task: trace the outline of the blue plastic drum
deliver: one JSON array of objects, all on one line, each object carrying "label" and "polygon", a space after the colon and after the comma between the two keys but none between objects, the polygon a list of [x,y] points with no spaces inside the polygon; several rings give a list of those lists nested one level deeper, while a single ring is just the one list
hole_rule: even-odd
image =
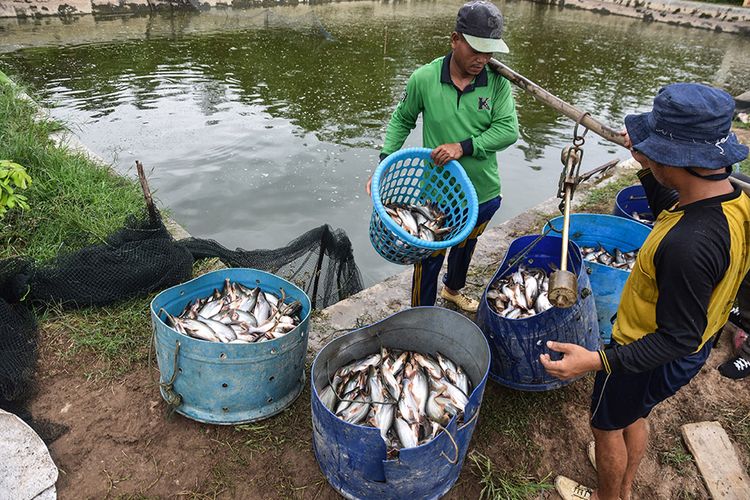
[{"label": "blue plastic drum", "polygon": [[[238,424],[262,419],[278,413],[291,404],[302,393],[305,377],[304,370],[308,339],[308,324],[311,307],[309,298],[301,289],[287,281],[274,275],[254,269],[233,268],[214,271],[177,286],[167,289],[156,296],[151,303],[151,315],[155,338],[157,360],[160,373],[160,391],[166,402],[179,403],[176,412],[197,421],[215,424]],[[248,344],[227,344],[196,339],[177,332],[165,323],[159,313],[163,309],[173,315],[181,313],[187,303],[208,296],[216,288],[221,289],[226,278],[252,288],[260,286],[263,291],[278,293],[279,288],[284,288],[288,302],[295,300],[302,302],[301,323],[285,336],[270,341]],[[169,390],[164,388],[171,383]]]},{"label": "blue plastic drum", "polygon": [[[568,270],[577,275],[578,301],[570,308],[552,308],[525,319],[508,319],[497,314],[489,305],[486,296],[491,284],[516,270],[522,264],[527,267],[543,268],[548,274],[559,266],[561,258],[562,238],[545,236],[534,244],[538,236],[524,236],[514,240],[509,247],[503,262],[488,285],[481,299],[476,321],[488,339],[492,355],[490,377],[501,385],[514,389],[528,391],[546,391],[567,385],[574,380],[562,381],[548,374],[539,361],[539,356],[547,352],[554,359],[559,359],[559,354],[550,352],[546,345],[548,340],[581,345],[592,351],[600,348],[596,310],[588,276],[582,264],[580,249],[571,241],[569,245],[569,257]],[[516,258],[530,247],[528,253],[522,258]]]},{"label": "blue plastic drum", "polygon": [[[653,225],[655,218],[649,204],[643,187],[640,183],[620,190],[616,196],[615,204],[613,215],[626,218],[641,223],[650,227]],[[635,214],[642,220],[636,219]]]},{"label": "blue plastic drum", "polygon": [[[380,322],[339,337],[325,346],[316,357],[311,372],[311,397],[314,452],[323,473],[333,488],[347,498],[390,499],[414,500],[439,498],[449,490],[458,478],[477,421],[490,363],[489,347],[479,328],[464,316],[446,309],[433,307],[418,307],[399,312]],[[431,441],[418,447],[400,450],[399,457],[393,460],[386,460],[386,446],[377,428],[349,424],[338,418],[321,402],[319,395],[335,371],[354,360],[379,351],[381,346],[422,352],[434,355],[437,350],[465,368],[474,388],[465,409],[465,417],[460,426],[454,417],[446,427],[449,435],[444,431]]]},{"label": "blue plastic drum", "polygon": [[[626,218],[600,214],[570,214],[570,239],[581,247],[603,247],[609,252],[614,252],[615,247],[624,252],[640,249],[651,230],[650,226]],[[599,330],[602,341],[606,344],[610,344],[612,331],[612,318],[616,314],[625,282],[630,274],[629,271],[618,269],[596,262],[583,261],[588,271],[596,306]],[[549,221],[554,228],[561,229],[563,218],[558,217]],[[544,228],[545,232],[549,225]]]}]

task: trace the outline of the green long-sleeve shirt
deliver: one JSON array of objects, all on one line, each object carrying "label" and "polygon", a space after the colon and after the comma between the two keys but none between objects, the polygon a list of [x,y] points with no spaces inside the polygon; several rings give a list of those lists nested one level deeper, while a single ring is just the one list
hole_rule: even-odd
[{"label": "green long-sleeve shirt", "polygon": [[419,68],[410,77],[403,97],[393,114],[388,125],[381,158],[399,150],[415,125],[419,114],[423,114],[423,145],[430,149],[446,143],[461,143],[464,156],[459,160],[474,185],[480,204],[498,196],[501,192],[496,153],[514,143],[518,137],[518,122],[509,81],[485,67],[469,86],[462,92],[452,82],[449,68],[451,53]]}]

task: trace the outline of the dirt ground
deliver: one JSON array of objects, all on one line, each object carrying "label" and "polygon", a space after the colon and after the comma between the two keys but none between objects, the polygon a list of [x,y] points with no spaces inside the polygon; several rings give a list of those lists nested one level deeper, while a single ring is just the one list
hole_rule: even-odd
[{"label": "dirt ground", "polygon": [[[58,355],[60,338],[51,339],[43,332],[39,392],[31,407],[33,416],[68,426],[70,430],[50,445],[51,454],[61,472],[57,487],[61,498],[339,498],[326,482],[312,453],[309,390],[305,391],[287,411],[271,419],[251,425],[224,427],[200,424],[178,415],[169,418],[155,382],[159,373],[144,364],[121,377],[87,380],[92,360],[82,355],[72,358]],[[488,383],[478,425],[469,454],[480,453],[491,459],[495,478],[552,482],[555,474],[564,474],[593,486],[596,476],[584,453],[590,434],[587,420],[592,379],[587,378],[550,393],[521,393]],[[652,413],[652,443],[637,478],[637,498],[707,498],[707,491],[681,441],[679,427],[684,423],[718,419],[730,433],[746,468],[750,465],[750,393],[745,382],[722,379],[715,368],[729,355],[730,339],[726,334],[698,377],[677,395]],[[477,466],[468,458],[462,473],[449,498],[479,498],[482,487]],[[548,492],[535,495],[541,498],[557,498],[556,494]]]}]

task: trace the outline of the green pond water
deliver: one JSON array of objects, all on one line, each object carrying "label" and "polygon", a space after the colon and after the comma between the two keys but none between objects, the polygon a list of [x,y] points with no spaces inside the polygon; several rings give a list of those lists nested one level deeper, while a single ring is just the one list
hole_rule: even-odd
[{"label": "green pond water", "polygon": [[[357,261],[368,285],[402,269],[381,259],[370,246],[367,231],[372,206],[363,185],[376,166],[385,126],[412,70],[449,51],[449,35],[460,0],[393,3],[363,2],[241,10],[219,9],[203,12],[148,16],[0,21],[0,69],[25,81],[55,117],[67,123],[83,142],[126,175],[134,175],[134,160],[143,160],[158,198],[194,236],[215,239],[231,248],[276,248],[323,222],[344,229],[352,240]],[[562,98],[619,128],[626,113],[647,110],[658,88],[673,81],[697,81],[717,85],[736,95],[750,82],[750,38],[522,2],[498,3],[506,17],[507,41],[512,53],[502,56],[504,62]],[[555,194],[560,168],[560,148],[570,141],[574,124],[515,88],[521,131],[520,141],[499,155],[504,201],[492,223],[498,224]],[[627,152],[589,134],[582,171],[616,158],[626,158]],[[405,145],[420,146],[420,123]]]}]

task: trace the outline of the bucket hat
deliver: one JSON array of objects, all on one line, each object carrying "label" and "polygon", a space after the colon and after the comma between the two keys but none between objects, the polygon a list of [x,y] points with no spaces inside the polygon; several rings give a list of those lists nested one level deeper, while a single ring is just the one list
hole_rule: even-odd
[{"label": "bucket hat", "polygon": [[459,10],[457,18],[455,31],[462,34],[470,46],[478,52],[485,53],[509,53],[509,48],[502,39],[504,19],[500,11],[493,3],[485,1],[471,1],[463,5]]},{"label": "bucket hat", "polygon": [[675,83],[662,88],[654,99],[652,112],[625,116],[625,125],[634,149],[656,162],[675,167],[697,167],[711,169],[726,168],[746,158],[748,154],[748,147],[740,143],[731,131],[731,125],[734,109],[734,99],[724,91],[706,85],[694,83]]}]

